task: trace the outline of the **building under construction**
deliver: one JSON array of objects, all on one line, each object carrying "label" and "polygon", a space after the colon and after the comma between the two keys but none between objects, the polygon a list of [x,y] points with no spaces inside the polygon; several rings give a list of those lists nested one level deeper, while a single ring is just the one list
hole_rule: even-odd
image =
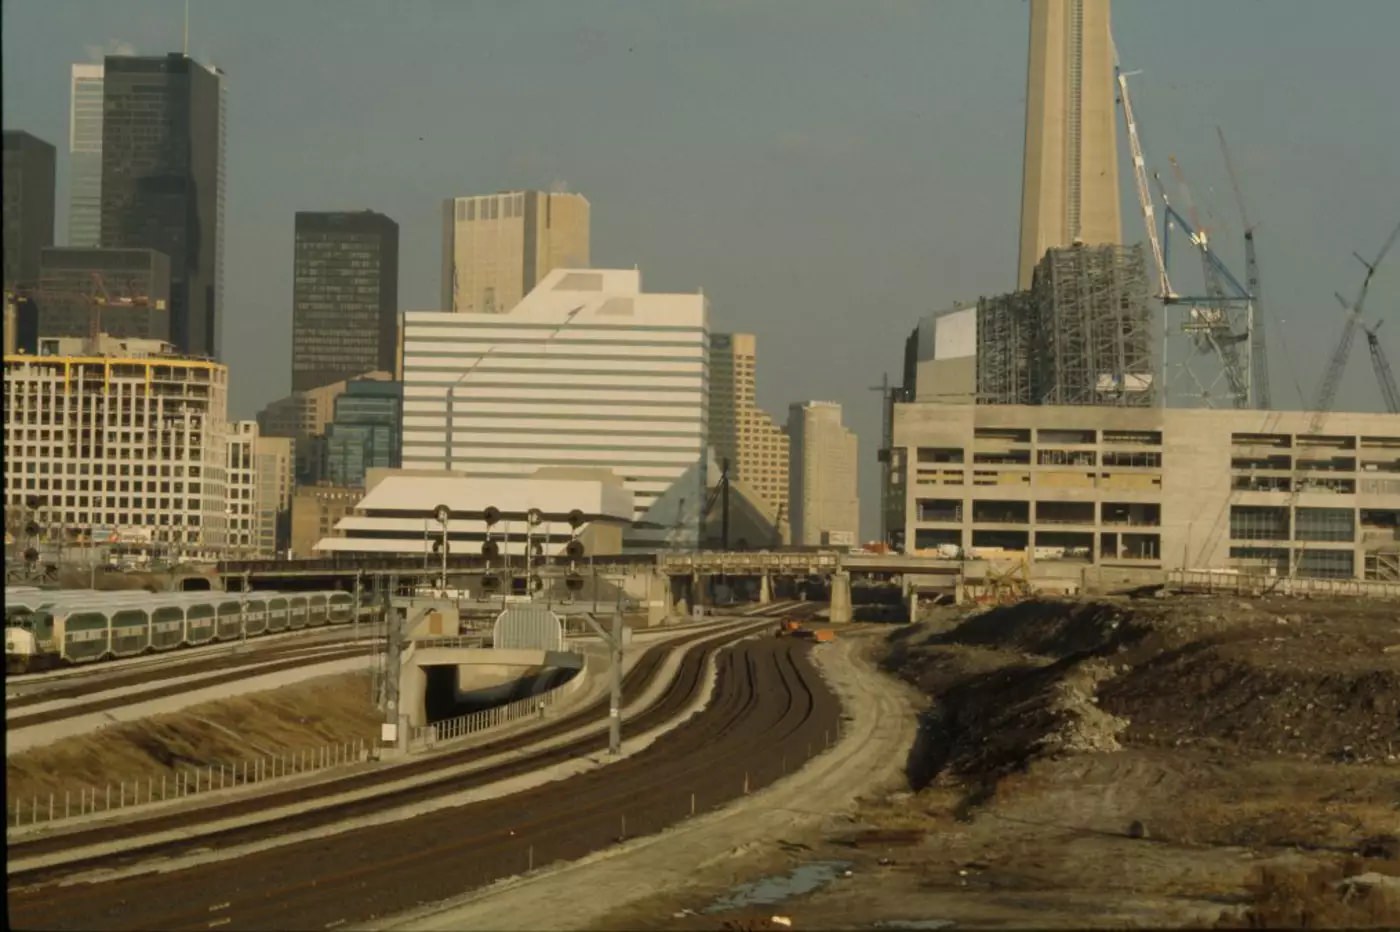
[{"label": "building under construction", "polygon": [[903,399],[952,403],[1148,407],[1156,403],[1144,253],[1141,248],[1106,245],[1050,249],[1035,270],[1031,288],[991,298],[922,320],[907,344]]}]

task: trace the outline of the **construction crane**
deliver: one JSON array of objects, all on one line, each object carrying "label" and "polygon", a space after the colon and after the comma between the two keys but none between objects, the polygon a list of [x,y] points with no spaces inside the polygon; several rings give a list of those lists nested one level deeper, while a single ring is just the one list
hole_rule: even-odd
[{"label": "construction crane", "polygon": [[1159,297],[1164,301],[1175,297],[1169,278],[1162,244],[1158,237],[1156,220],[1139,132],[1128,89],[1127,77],[1141,72],[1123,73],[1118,61],[1115,47],[1115,74],[1119,89],[1119,98],[1123,109],[1132,158],[1135,185],[1158,280]]},{"label": "construction crane", "polygon": [[1251,352],[1252,358],[1251,375],[1256,407],[1267,410],[1272,407],[1267,350],[1266,328],[1260,301],[1260,277],[1256,253],[1254,225],[1250,223],[1244,199],[1222,129],[1217,125],[1217,135],[1228,175],[1244,229],[1243,233],[1246,264],[1246,284],[1253,301],[1253,325],[1251,329]]},{"label": "construction crane", "polygon": [[120,295],[113,296],[101,272],[92,271],[89,276],[91,284],[89,290],[46,288],[42,286],[18,285],[13,290],[13,295],[18,301],[39,301],[41,313],[44,303],[85,305],[88,309],[88,326],[87,337],[91,347],[95,349],[102,332],[102,311],[108,307],[146,307],[154,305],[157,309],[164,310],[167,304],[162,300],[151,301],[148,295],[139,292],[129,284]]},{"label": "construction crane", "polygon": [[1375,327],[1363,327],[1366,334],[1373,367],[1382,391],[1383,398],[1388,412],[1393,414],[1400,413],[1400,392],[1387,359],[1380,344],[1377,331],[1383,322],[1378,322]]},{"label": "construction crane", "polygon": [[[1372,341],[1376,328],[1367,328],[1361,321],[1370,284],[1378,268],[1400,235],[1400,224],[1396,225],[1373,261],[1368,262],[1358,254],[1352,253],[1368,269],[1355,300],[1349,304],[1341,295],[1336,296],[1347,312],[1342,335],[1328,363],[1315,402],[1305,438],[1312,438],[1320,434],[1331,411],[1340,382],[1349,358],[1358,324],[1368,331],[1368,341],[1373,346],[1372,357],[1387,405],[1393,412],[1400,408],[1400,398],[1387,362],[1377,340]],[[1293,486],[1283,509],[1291,518],[1304,487],[1304,481],[1297,475],[1298,463],[1295,452]],[[1304,543],[1295,549],[1290,565],[1289,576],[1296,576],[1306,548]]]}]

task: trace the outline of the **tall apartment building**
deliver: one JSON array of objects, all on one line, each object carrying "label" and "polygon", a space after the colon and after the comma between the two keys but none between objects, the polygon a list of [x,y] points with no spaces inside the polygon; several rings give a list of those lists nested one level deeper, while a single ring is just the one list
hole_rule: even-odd
[{"label": "tall apartment building", "polygon": [[403,467],[415,469],[455,470],[476,477],[526,477],[543,467],[581,467],[611,470],[633,494],[636,519],[643,524],[629,532],[630,547],[695,546],[705,491],[707,305],[703,295],[643,293],[637,270],[557,270],[548,276],[507,315],[408,311],[405,315]]},{"label": "tall apartment building", "polygon": [[245,420],[231,423],[227,448],[226,493],[227,534],[226,549],[230,559],[249,559],[255,556],[258,536],[257,478],[254,453],[258,432],[256,421]]},{"label": "tall apartment building", "polygon": [[154,250],[50,247],[42,251],[39,281],[41,292],[38,301],[38,334],[43,337],[77,337],[89,335],[94,313],[92,298],[104,289],[110,301],[98,311],[99,331],[117,338],[168,341],[170,328],[170,267],[168,257]]},{"label": "tall apartment building", "polygon": [[102,138],[101,240],[104,247],[156,249],[169,257],[171,278],[171,340],[183,353],[218,357],[222,308],[220,304],[224,186],[224,98],[222,73],[180,54],[148,57],[109,56],[105,59]]},{"label": "tall apartment building", "polygon": [[859,504],[857,492],[857,438],[842,423],[842,408],[835,402],[812,401],[791,404],[787,428],[790,445],[789,506],[793,544],[797,546],[855,546],[859,541]]},{"label": "tall apartment building", "polygon": [[310,557],[320,541],[336,533],[336,526],[343,518],[352,513],[365,494],[362,488],[346,488],[327,485],[296,486],[293,493],[290,515],[290,556],[300,559]]},{"label": "tall apartment building", "polygon": [[271,557],[286,549],[288,544],[291,502],[294,485],[293,462],[293,440],[288,438],[258,436],[254,442],[254,465],[256,476],[255,498],[257,511],[256,534],[256,551],[259,556]]},{"label": "tall apartment building", "polygon": [[104,68],[102,64],[72,64],[70,91],[69,182],[68,246],[78,248],[93,248],[101,245],[102,128],[103,124]]},{"label": "tall apartment building", "polygon": [[787,435],[768,413],[758,407],[756,401],[756,337],[751,334],[711,334],[709,347],[708,410],[709,443],[720,461],[730,460],[731,477],[742,482],[759,496],[770,511],[770,519],[777,525],[780,514],[787,520],[789,445]]},{"label": "tall apartment building", "polygon": [[334,400],[334,418],[325,430],[323,476],[332,484],[349,487],[364,485],[367,471],[373,468],[398,468],[401,464],[401,432],[402,386],[400,382],[375,379],[355,379],[347,382],[345,391]]},{"label": "tall apartment building", "polygon": [[490,195],[449,198],[443,204],[443,251],[441,309],[459,313],[506,313],[516,306],[548,273],[559,268],[587,268],[590,264],[590,204],[581,194],[513,191]]},{"label": "tall apartment building", "polygon": [[295,222],[292,360],[292,390],[308,390],[373,370],[394,371],[397,346],[399,227],[391,218],[372,210],[349,212],[297,212]]},{"label": "tall apartment building", "polygon": [[174,558],[217,558],[225,551],[227,519],[227,368],[211,361],[169,355],[170,346],[147,341],[104,341],[100,354],[84,353],[81,340],[53,339],[36,355],[5,356],[5,502],[14,507],[33,494],[42,500],[38,523],[58,539],[104,527],[122,536],[134,534],[149,540],[160,554]]},{"label": "tall apartment building", "polygon": [[52,145],[26,132],[5,129],[3,136],[3,270],[5,290],[19,286],[34,288],[39,272],[41,250],[54,244],[55,180],[55,151]]},{"label": "tall apartment building", "polygon": [[1106,571],[1205,569],[1286,575],[1294,568],[1303,576],[1400,580],[1400,416],[1333,412],[1321,433],[1312,432],[1308,412],[910,403],[896,405],[892,456],[895,493],[903,505],[905,552],[1028,563],[1038,576],[1078,580],[1087,568]]}]

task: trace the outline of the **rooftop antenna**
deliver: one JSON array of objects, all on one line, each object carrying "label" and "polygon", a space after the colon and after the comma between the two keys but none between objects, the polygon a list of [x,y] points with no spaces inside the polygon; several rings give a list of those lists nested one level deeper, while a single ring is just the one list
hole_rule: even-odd
[{"label": "rooftop antenna", "polygon": [[184,9],[183,39],[182,52],[184,57],[188,57],[189,11],[189,0],[185,0]]}]

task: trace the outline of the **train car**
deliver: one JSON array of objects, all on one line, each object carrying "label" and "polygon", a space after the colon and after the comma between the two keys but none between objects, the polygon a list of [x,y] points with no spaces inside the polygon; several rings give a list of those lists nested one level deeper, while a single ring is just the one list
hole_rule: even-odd
[{"label": "train car", "polygon": [[289,612],[289,630],[300,630],[307,627],[308,598],[305,594],[294,593],[287,596]]},{"label": "train car", "polygon": [[219,641],[236,640],[242,636],[244,620],[243,615],[243,605],[239,599],[223,598],[216,602],[216,623],[214,639]]},{"label": "train car", "polygon": [[151,611],[151,647],[157,651],[171,650],[179,647],[185,640],[185,605],[169,602],[163,602],[156,605]]},{"label": "train car", "polygon": [[328,594],[329,624],[347,624],[353,621],[360,607],[355,604],[353,594],[337,591]]},{"label": "train car", "polygon": [[284,595],[274,595],[267,599],[267,631],[274,633],[286,631],[289,625],[288,600]]},{"label": "train car", "polygon": [[328,594],[321,592],[308,594],[308,627],[323,627],[329,622],[328,601]]},{"label": "train car", "polygon": [[107,615],[110,629],[109,640],[111,654],[116,657],[126,657],[135,656],[145,652],[151,647],[151,618],[147,609],[132,606],[119,608]]},{"label": "train car", "polygon": [[196,646],[212,642],[216,634],[216,618],[214,605],[207,602],[199,602],[186,605],[186,632],[185,643],[190,646]]},{"label": "train car", "polygon": [[246,637],[254,637],[266,633],[268,626],[267,600],[264,594],[255,592],[248,595],[243,602],[243,632]]}]

